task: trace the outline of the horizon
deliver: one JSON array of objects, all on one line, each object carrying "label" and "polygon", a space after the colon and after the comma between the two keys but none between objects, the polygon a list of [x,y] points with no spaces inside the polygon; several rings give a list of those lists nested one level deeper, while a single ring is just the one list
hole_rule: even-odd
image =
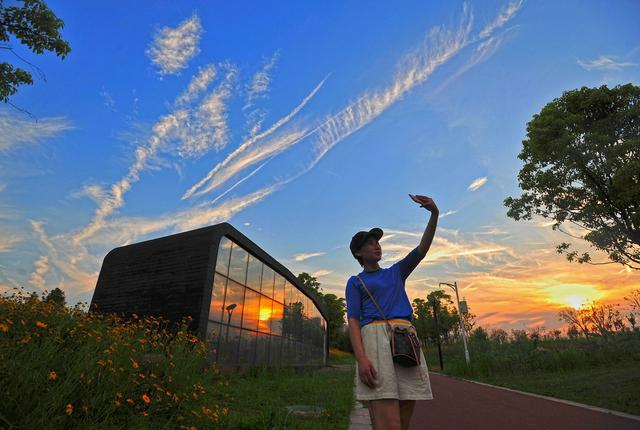
[{"label": "horizon", "polygon": [[[640,287],[639,272],[619,264],[595,265],[570,263],[554,247],[564,241],[585,252],[590,246],[552,229],[552,221],[538,217],[526,222],[507,219],[503,199],[521,195],[516,177],[522,165],[518,158],[528,123],[548,102],[575,88],[639,84],[640,51],[639,4],[631,2],[570,4],[549,2],[498,1],[487,4],[409,2],[392,6],[382,3],[291,4],[281,10],[270,4],[204,6],[195,2],[159,5],[151,10],[141,5],[80,5],[65,1],[48,1],[48,6],[65,24],[62,34],[73,50],[63,62],[51,54],[35,55],[14,41],[16,52],[44,71],[46,82],[34,75],[34,85],[21,87],[10,102],[32,114],[38,121],[7,105],[0,108],[0,230],[0,293],[21,286],[36,293],[61,287],[69,303],[90,302],[104,256],[113,248],[227,221],[295,274],[305,272],[317,278],[323,291],[343,297],[347,278],[361,269],[347,247],[353,233],[375,227],[383,228],[381,267],[388,267],[418,245],[430,214],[409,199],[408,193],[432,196],[441,213],[430,252],[406,282],[409,299],[423,298],[441,282],[456,282],[479,326],[491,329],[565,328],[557,312],[593,301],[624,304],[623,296]],[[608,261],[604,252],[591,252],[596,262]],[[564,224],[568,234],[580,235],[580,229]]]}]

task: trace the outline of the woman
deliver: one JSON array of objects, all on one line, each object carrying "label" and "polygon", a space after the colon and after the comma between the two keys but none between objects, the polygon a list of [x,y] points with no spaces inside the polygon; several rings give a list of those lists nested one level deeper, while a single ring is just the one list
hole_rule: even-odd
[{"label": "woman", "polygon": [[431,245],[436,229],[439,211],[431,198],[419,195],[409,195],[412,199],[431,212],[430,218],[419,245],[405,257],[388,268],[381,268],[378,264],[383,254],[379,242],[383,234],[382,229],[374,228],[369,231],[360,231],[353,236],[350,246],[352,254],[363,268],[362,272],[349,278],[346,287],[347,317],[350,337],[357,362],[356,387],[356,399],[369,402],[369,411],[375,430],[408,430],[416,400],[433,399],[425,358],[421,351],[420,366],[404,367],[394,363],[392,359],[387,324],[364,288],[370,292],[392,326],[403,325],[415,331],[411,323],[413,311],[405,289],[405,280],[426,255]]}]

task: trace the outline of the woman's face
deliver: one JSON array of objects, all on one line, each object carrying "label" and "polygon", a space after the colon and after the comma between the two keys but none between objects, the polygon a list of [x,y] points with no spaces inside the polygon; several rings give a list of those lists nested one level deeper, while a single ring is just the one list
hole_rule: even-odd
[{"label": "woman's face", "polygon": [[370,262],[376,262],[381,260],[382,254],[382,250],[380,245],[378,241],[375,237],[369,237],[365,243],[360,249],[357,253],[362,259],[363,261]]}]

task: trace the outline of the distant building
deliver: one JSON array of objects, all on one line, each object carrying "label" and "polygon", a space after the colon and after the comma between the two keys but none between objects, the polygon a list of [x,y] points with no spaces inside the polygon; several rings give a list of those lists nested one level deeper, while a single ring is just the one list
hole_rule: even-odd
[{"label": "distant building", "polygon": [[327,322],[319,305],[291,272],[227,222],[216,225],[113,249],[105,256],[89,311],[159,316],[177,324],[185,315],[194,318],[189,329],[206,341],[210,349],[210,359],[225,367],[325,365],[328,355]]}]

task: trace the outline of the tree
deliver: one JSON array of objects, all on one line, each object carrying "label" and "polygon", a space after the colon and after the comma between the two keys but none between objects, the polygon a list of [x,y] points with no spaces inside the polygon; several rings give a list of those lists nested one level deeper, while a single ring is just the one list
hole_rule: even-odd
[{"label": "tree", "polygon": [[[71,50],[70,45],[62,39],[59,30],[64,27],[64,22],[55,15],[47,6],[43,0],[16,0],[22,6],[4,6],[2,0],[0,0],[0,48],[10,52],[21,61],[35,68],[44,79],[42,72],[14,52],[13,48],[9,42],[14,37],[36,54],[40,54],[50,50],[63,60]],[[0,67],[0,100],[7,103],[10,96],[16,93],[19,86],[33,83],[32,74],[22,68],[16,68],[7,62],[1,62]]]},{"label": "tree", "polygon": [[640,289],[635,289],[637,290],[633,290],[629,296],[624,296],[624,300],[628,301],[632,307],[633,310],[640,309]]},{"label": "tree", "polygon": [[345,345],[349,345],[343,338],[347,336],[344,332],[345,323],[346,305],[344,298],[340,298],[333,294],[323,294],[320,287],[320,283],[315,277],[305,272],[301,272],[297,277],[298,281],[317,299],[327,317],[327,330],[331,346],[339,346],[344,349]]},{"label": "tree", "polygon": [[[518,175],[519,185],[524,192],[519,198],[508,197],[503,202],[509,209],[507,215],[516,220],[530,220],[534,214],[553,220],[553,228],[573,237],[586,240],[591,246],[608,253],[610,262],[593,263],[588,252],[579,255],[567,242],[556,247],[558,253],[566,253],[567,260],[593,264],[619,263],[640,270],[640,87],[628,83],[611,89],[606,86],[598,88],[583,88],[566,92],[560,97],[547,104],[527,125],[527,135],[518,157],[525,163]],[[570,233],[561,227],[566,222],[576,225],[587,232],[583,236]]]},{"label": "tree", "polygon": [[59,288],[55,288],[50,292],[48,293],[44,300],[45,303],[51,303],[60,307],[64,307],[66,303],[66,299],[64,291]]}]

